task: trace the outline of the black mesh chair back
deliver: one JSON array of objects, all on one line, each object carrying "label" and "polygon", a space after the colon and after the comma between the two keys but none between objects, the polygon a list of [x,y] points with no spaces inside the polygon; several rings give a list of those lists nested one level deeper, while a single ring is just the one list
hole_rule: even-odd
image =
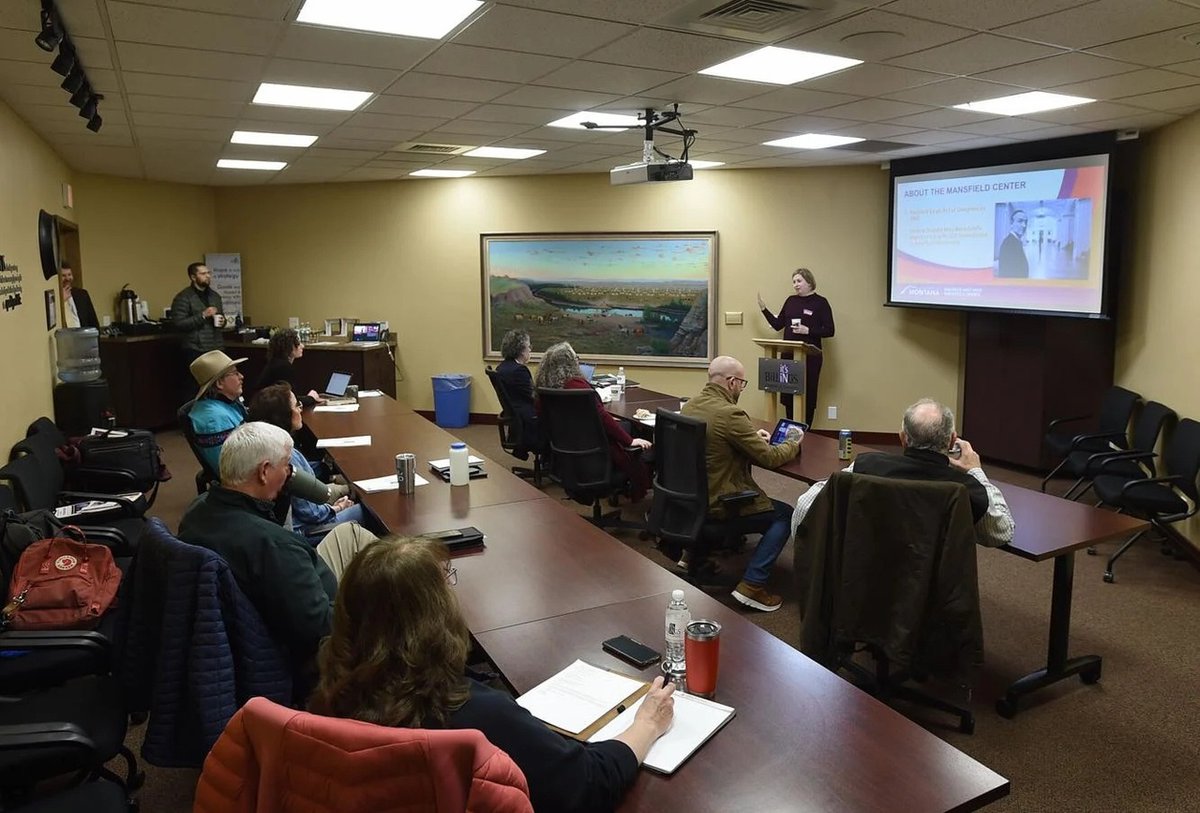
[{"label": "black mesh chair back", "polygon": [[1107,391],[1101,401],[1099,412],[1099,424],[1098,431],[1104,433],[1125,433],[1128,429],[1133,412],[1141,400],[1141,396],[1137,393],[1121,387],[1115,386]]},{"label": "black mesh chair back", "polygon": [[202,494],[206,491],[209,484],[219,482],[219,473],[214,471],[200,452],[194,427],[189,414],[195,403],[195,398],[181,406],[177,411],[177,417],[180,427],[188,446],[202,469],[195,477],[198,493]]},{"label": "black mesh chair back", "polygon": [[591,503],[595,498],[610,495],[620,486],[615,480],[608,439],[601,420],[596,394],[592,390],[558,389],[538,389],[538,395],[541,404],[540,421],[552,455],[552,471],[570,497],[580,502]]},{"label": "black mesh chair back", "polygon": [[46,436],[57,447],[64,445],[69,441],[66,435],[49,417],[43,416],[35,420],[27,429],[26,437],[31,437],[35,435],[39,435]]},{"label": "black mesh chair back", "polygon": [[1171,482],[1183,492],[1192,503],[1193,507],[1200,502],[1197,484],[1197,478],[1200,473],[1200,423],[1192,419],[1183,419],[1175,428],[1164,451],[1163,461],[1167,473],[1175,479]]},{"label": "black mesh chair back", "polygon": [[655,432],[655,475],[653,481],[653,498],[647,530],[663,540],[689,544],[698,538],[705,522],[709,500],[706,464],[706,422],[662,409],[656,411]]},{"label": "black mesh chair back", "polygon": [[515,454],[516,449],[521,445],[522,426],[518,416],[514,412],[506,387],[494,369],[490,365],[486,367],[485,372],[494,390],[501,407],[501,411],[498,422],[501,446],[504,451],[510,454]]},{"label": "black mesh chair back", "polygon": [[23,510],[52,509],[57,505],[57,496],[61,492],[62,480],[61,467],[55,478],[41,462],[38,455],[27,454],[14,459],[0,469],[0,481],[8,484],[15,493]]}]

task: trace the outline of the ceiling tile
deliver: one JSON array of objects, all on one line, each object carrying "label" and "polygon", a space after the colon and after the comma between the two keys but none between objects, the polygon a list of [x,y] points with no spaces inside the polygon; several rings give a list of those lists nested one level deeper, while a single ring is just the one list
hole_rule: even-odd
[{"label": "ceiling tile", "polygon": [[937,145],[960,140],[964,137],[963,133],[944,130],[932,129],[908,133],[895,139],[907,143],[925,145]]},{"label": "ceiling tile", "polygon": [[[22,117],[39,128],[54,126],[48,131],[74,133],[79,132],[87,132],[85,128],[87,122],[79,115],[78,109],[71,105],[64,98],[60,104],[43,104],[23,102],[12,103],[12,107]],[[124,124],[126,120],[125,112],[119,107],[101,102],[99,110],[106,124]]]},{"label": "ceiling tile", "polygon": [[696,75],[691,75],[651,88],[646,92],[682,103],[709,105],[721,105],[749,99],[770,91],[777,86],[746,82]]},{"label": "ceiling tile", "polygon": [[1151,130],[1179,120],[1181,115],[1163,112],[1148,112],[1143,114],[1123,116],[1117,119],[1107,120],[1101,120],[1089,123],[1089,127],[1107,130],[1112,129],[1136,129]]},{"label": "ceiling tile", "polygon": [[593,92],[526,85],[496,98],[497,103],[511,105],[580,111],[593,109],[600,105],[616,100],[618,96]]},{"label": "ceiling tile", "polygon": [[258,81],[266,64],[266,59],[260,56],[215,52],[167,46],[149,45],[138,43],[120,42],[116,45],[121,69],[125,71],[203,78],[249,81]]},{"label": "ceiling tile", "polygon": [[231,135],[232,128],[219,128],[203,129],[172,122],[170,118],[155,119],[154,123],[145,123],[139,120],[134,121],[134,130],[139,140],[147,139],[165,142],[170,141],[201,141],[218,144],[227,142]]},{"label": "ceiling tile", "polygon": [[318,54],[323,61],[346,65],[358,65],[402,71],[410,69],[438,47],[438,41],[406,38],[300,25],[289,25],[275,54],[276,58],[311,59]]},{"label": "ceiling tile", "polygon": [[896,0],[883,7],[887,11],[937,22],[982,30],[987,30],[1091,2],[1091,0],[969,0]]},{"label": "ceiling tile", "polygon": [[926,49],[969,36],[974,32],[963,28],[932,23],[882,11],[869,11],[839,21],[780,43],[784,46],[861,59],[870,62],[880,62],[899,55]]},{"label": "ceiling tile", "polygon": [[115,38],[119,41],[127,41],[248,54],[269,54],[284,23],[255,20],[241,17],[234,18],[224,15],[105,0]]},{"label": "ceiling tile", "polygon": [[891,94],[889,98],[916,103],[948,107],[974,101],[1001,97],[1026,92],[1026,88],[981,81],[973,78],[955,78]]},{"label": "ceiling tile", "polygon": [[[51,54],[40,49],[34,42],[34,35],[24,30],[0,28],[0,53],[7,59],[43,64],[48,70],[53,58]],[[105,40],[85,37],[72,37],[73,42],[86,69],[94,68],[112,68]]]},{"label": "ceiling tile", "polygon": [[754,126],[782,118],[783,114],[778,111],[766,111],[747,108],[721,107],[711,107],[696,113],[686,115],[684,123],[691,128],[697,125],[713,125],[725,127],[739,127]]},{"label": "ceiling tile", "polygon": [[413,170],[408,168],[397,168],[391,169],[368,167],[363,167],[348,171],[338,179],[342,181],[368,181],[395,180],[404,178]]},{"label": "ceiling tile", "polygon": [[904,136],[909,133],[919,132],[913,127],[899,126],[889,123],[863,123],[839,128],[837,134],[873,140],[892,140],[905,141]]},{"label": "ceiling tile", "polygon": [[[557,117],[547,109],[496,104],[488,104],[479,106],[462,116],[463,120],[472,120],[504,122],[534,126],[545,124],[549,120],[553,120]],[[573,111],[563,110],[563,116]]]},{"label": "ceiling tile", "polygon": [[[587,16],[603,19],[639,23],[650,23],[655,22],[682,6],[688,5],[691,0],[604,0],[604,2],[588,4]],[[503,5],[550,11],[578,13],[580,6],[579,0],[499,0]]]},{"label": "ceiling tile", "polygon": [[1008,135],[1046,128],[1045,122],[1016,117],[1004,117],[951,128],[953,131],[968,134],[990,136]]},{"label": "ceiling tile", "polygon": [[[103,24],[94,0],[57,0],[56,7],[70,37],[104,37]],[[0,5],[0,28],[16,29],[32,32],[40,31],[40,21],[39,4],[33,0],[8,0]]]},{"label": "ceiling tile", "polygon": [[1200,58],[1192,61],[1170,64],[1166,69],[1172,71],[1186,74],[1192,76],[1200,76]]},{"label": "ceiling tile", "polygon": [[1195,111],[1200,105],[1200,84],[1191,86],[1147,94],[1129,96],[1121,99],[1123,103],[1159,111],[1190,112]]},{"label": "ceiling tile", "polygon": [[428,116],[447,119],[462,115],[478,107],[477,103],[401,96],[380,95],[368,103],[362,110],[363,112],[378,113],[393,115],[413,115]]},{"label": "ceiling tile", "polygon": [[78,171],[137,178],[143,177],[142,165],[135,149],[119,147],[82,147],[63,151],[62,156],[72,168]]},{"label": "ceiling tile", "polygon": [[1053,88],[1057,92],[1099,99],[1113,99],[1165,90],[1197,83],[1197,78],[1157,69],[1142,69],[1122,74]]},{"label": "ceiling tile", "polygon": [[803,115],[787,117],[764,123],[757,128],[743,128],[739,130],[729,130],[716,134],[722,139],[760,144],[769,140],[775,140],[788,135],[811,132],[843,134],[845,129],[860,125],[863,122],[842,118],[824,117],[823,112],[816,115]]},{"label": "ceiling tile", "polygon": [[639,29],[604,47],[588,54],[590,60],[679,72],[691,73],[754,50],[754,45],[710,37],[661,30]]},{"label": "ceiling tile", "polygon": [[930,110],[929,106],[885,99],[862,99],[857,101],[818,110],[820,115],[859,121],[876,122],[924,112]]},{"label": "ceiling tile", "polygon": [[574,58],[580,57],[635,30],[634,26],[569,15],[495,5],[454,39],[458,43]]},{"label": "ceiling tile", "polygon": [[388,95],[402,95],[431,98],[437,98],[463,101],[486,102],[517,88],[516,84],[477,79],[441,76],[414,72],[404,75],[389,87],[387,91]]},{"label": "ceiling tile", "polygon": [[981,121],[995,116],[967,111],[957,110],[947,108],[894,119],[889,123],[921,128],[936,129],[963,125]]},{"label": "ceiling tile", "polygon": [[1094,47],[1089,50],[1095,53],[1149,66],[1159,66],[1179,61],[1194,59],[1200,56],[1200,49],[1195,42],[1183,38],[1190,35],[1194,41],[1200,33],[1200,25],[1189,25],[1139,37],[1135,37]]},{"label": "ceiling tile", "polygon": [[804,88],[871,97],[879,96],[945,79],[945,75],[880,64],[866,63],[842,71],[805,82]]},{"label": "ceiling tile", "polygon": [[[268,20],[285,20],[295,0],[127,0],[129,2],[187,10],[205,11]],[[87,0],[73,0],[73,2],[87,2]],[[58,3],[62,6],[62,0]]]},{"label": "ceiling tile", "polygon": [[272,132],[292,134],[324,136],[337,127],[337,122],[316,123],[312,122],[305,123],[287,122],[258,118],[254,117],[260,112],[262,108],[250,107],[245,115],[237,121],[236,128],[230,128],[231,133],[233,129],[256,132]]},{"label": "ceiling tile", "polygon": [[500,122],[493,122],[460,118],[447,125],[457,132],[489,137],[493,139],[513,136],[528,131],[532,125]]},{"label": "ceiling tile", "polygon": [[1047,42],[1073,49],[1082,49],[1200,22],[1200,8],[1193,8],[1163,0],[1097,0],[1091,3],[997,29],[999,33],[1041,42]]},{"label": "ceiling tile", "polygon": [[47,137],[48,142],[56,148],[71,149],[96,146],[119,147],[129,147],[133,145],[132,135],[127,125],[110,125],[106,123],[98,134],[86,130],[81,133],[72,134],[62,133],[52,134]]},{"label": "ceiling tile", "polygon": [[177,113],[214,118],[237,118],[243,115],[248,103],[233,101],[201,99],[183,97],[130,94],[127,98],[131,111],[140,112]]},{"label": "ceiling tile", "polygon": [[376,145],[383,144],[387,145],[383,149],[389,148],[398,142],[413,140],[422,134],[419,130],[393,131],[376,128],[343,125],[332,132],[328,137],[323,139],[327,145],[332,144],[351,143]]},{"label": "ceiling tile", "polygon": [[532,81],[568,64],[567,59],[486,48],[461,45],[451,43],[443,46],[421,63],[420,67],[422,72],[442,75],[471,77],[521,83]]},{"label": "ceiling tile", "polygon": [[973,75],[975,79],[994,81],[1035,89],[1042,89],[1114,75],[1136,70],[1136,65],[1079,52],[1073,52],[1035,60]]},{"label": "ceiling tile", "polygon": [[856,101],[856,97],[851,95],[812,90],[799,86],[792,86],[771,91],[737,103],[734,106],[766,110],[775,110],[786,113],[802,113]]},{"label": "ceiling tile", "polygon": [[398,76],[398,71],[391,69],[339,64],[303,60],[281,59],[276,58],[269,62],[262,76],[262,81],[290,84],[379,92],[389,87]]},{"label": "ceiling tile", "polygon": [[555,87],[631,95],[680,78],[680,74],[663,71],[586,61],[575,61],[537,79],[534,84]]},{"label": "ceiling tile", "polygon": [[1031,60],[1053,56],[1062,53],[1061,49],[988,34],[977,34],[970,37],[923,51],[892,59],[893,63],[907,67],[952,74],[969,75]]},{"label": "ceiling tile", "polygon": [[1029,114],[1023,118],[1059,124],[1080,124],[1128,115],[1130,116],[1142,114],[1145,110],[1130,106],[1133,102],[1129,100],[1130,104],[1106,102],[1098,102],[1074,107]]},{"label": "ceiling tile", "polygon": [[348,126],[392,130],[407,130],[422,131],[435,128],[445,124],[447,119],[435,117],[387,115],[370,112],[365,112],[352,115],[343,123]]},{"label": "ceiling tile", "polygon": [[[389,138],[383,139],[361,139],[348,137],[340,134],[340,130],[327,136],[322,136],[318,143],[330,148],[370,151],[383,151],[391,148],[396,142]],[[374,131],[375,136],[387,135]]]},{"label": "ceiling tile", "polygon": [[127,92],[134,94],[183,97],[216,100],[247,102],[251,99],[257,87],[256,82],[237,81],[171,76],[124,71],[122,74]]},{"label": "ceiling tile", "polygon": [[256,105],[251,103],[246,105],[243,115],[264,121],[302,125],[338,124],[346,120],[352,114],[346,111],[334,111],[314,109],[280,107],[267,105]]}]

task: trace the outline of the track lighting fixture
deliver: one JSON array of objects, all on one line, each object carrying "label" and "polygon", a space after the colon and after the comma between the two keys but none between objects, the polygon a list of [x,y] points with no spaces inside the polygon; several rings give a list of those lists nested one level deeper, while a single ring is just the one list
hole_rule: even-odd
[{"label": "track lighting fixture", "polygon": [[77,64],[66,76],[60,86],[64,90],[72,94],[79,90],[85,81],[86,77],[81,68]]},{"label": "track lighting fixture", "polygon": [[98,94],[92,94],[79,111],[79,115],[86,119],[90,119],[97,114],[98,104],[103,97]]},{"label": "track lighting fixture", "polygon": [[38,47],[49,52],[59,49],[51,65],[51,70],[64,77],[59,87],[71,94],[70,103],[79,109],[79,115],[87,121],[87,129],[97,133],[102,127],[102,118],[98,112],[98,105],[103,96],[93,91],[82,65],[63,25],[53,0],[41,0],[41,29],[34,39]]},{"label": "track lighting fixture", "polygon": [[78,89],[74,92],[70,98],[70,103],[78,108],[82,108],[91,96],[92,92],[90,84],[84,81]]},{"label": "track lighting fixture", "polygon": [[43,5],[41,13],[41,29],[35,37],[35,42],[40,49],[51,53],[56,49],[64,36],[58,23],[57,16],[54,12],[52,3],[47,0]]},{"label": "track lighting fixture", "polygon": [[97,113],[90,118],[86,126],[88,130],[98,133],[102,125],[102,117]]},{"label": "track lighting fixture", "polygon": [[51,65],[52,70],[62,76],[67,76],[75,67],[77,62],[74,50],[69,43],[64,41],[61,45],[59,53]]}]

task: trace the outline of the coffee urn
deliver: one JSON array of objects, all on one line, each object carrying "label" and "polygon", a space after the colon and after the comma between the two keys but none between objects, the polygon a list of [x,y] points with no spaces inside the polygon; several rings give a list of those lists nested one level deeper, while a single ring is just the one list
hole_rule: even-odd
[{"label": "coffee urn", "polygon": [[135,324],[138,320],[138,311],[137,306],[138,298],[136,293],[129,288],[129,284],[125,284],[118,295],[116,313],[117,321],[126,324]]}]

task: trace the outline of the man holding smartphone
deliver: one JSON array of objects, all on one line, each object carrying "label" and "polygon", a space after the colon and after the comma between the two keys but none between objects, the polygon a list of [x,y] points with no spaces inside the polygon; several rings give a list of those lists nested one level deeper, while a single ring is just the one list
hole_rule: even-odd
[{"label": "man holding smartphone", "polygon": [[[953,411],[932,399],[921,399],[905,410],[900,437],[903,454],[863,453],[843,471],[909,480],[958,482],[966,486],[974,520],[977,544],[987,547],[997,547],[1013,541],[1014,521],[1003,495],[988,479],[982,468],[980,458],[969,442],[956,436]],[[803,520],[827,481],[820,481],[798,498],[791,525],[793,533]]]}]

